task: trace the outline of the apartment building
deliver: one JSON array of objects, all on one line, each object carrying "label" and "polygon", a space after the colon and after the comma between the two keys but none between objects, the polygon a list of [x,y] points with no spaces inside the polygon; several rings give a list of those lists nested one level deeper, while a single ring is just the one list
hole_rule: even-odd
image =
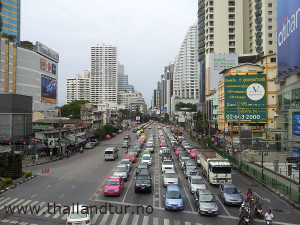
[{"label": "apartment building", "polygon": [[74,78],[67,78],[67,103],[69,103],[75,100],[90,100],[90,78],[84,77],[83,77],[79,74]]}]

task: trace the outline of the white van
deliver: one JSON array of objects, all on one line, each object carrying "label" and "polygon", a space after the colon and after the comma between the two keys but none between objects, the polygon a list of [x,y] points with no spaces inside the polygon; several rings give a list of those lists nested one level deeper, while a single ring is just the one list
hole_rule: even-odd
[{"label": "white van", "polygon": [[105,161],[108,160],[116,160],[114,159],[118,158],[118,152],[119,150],[115,147],[107,147],[109,148],[105,149],[104,155]]}]

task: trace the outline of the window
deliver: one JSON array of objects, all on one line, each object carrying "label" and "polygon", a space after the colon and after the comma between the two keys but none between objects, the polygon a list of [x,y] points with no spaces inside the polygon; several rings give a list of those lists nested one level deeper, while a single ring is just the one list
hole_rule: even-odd
[{"label": "window", "polygon": [[272,7],[272,3],[268,3],[268,7],[271,8]]},{"label": "window", "polygon": [[211,20],[209,23],[210,26],[213,26],[214,24],[213,20],[212,22]]},{"label": "window", "polygon": [[235,22],[234,21],[230,21],[229,24],[229,26],[235,26]]},{"label": "window", "polygon": [[271,50],[270,49],[269,54],[272,54],[273,52],[273,50]]},{"label": "window", "polygon": [[214,15],[210,14],[209,17],[211,19],[215,18],[214,17]]},{"label": "window", "polygon": [[271,60],[270,58],[271,62],[276,62],[276,58],[271,58]]},{"label": "window", "polygon": [[269,18],[268,21],[269,22],[271,23],[272,22],[272,18]]},{"label": "window", "polygon": [[211,6],[213,6],[213,1],[210,1],[209,4]]},{"label": "window", "polygon": [[213,30],[215,29],[211,28],[209,29],[210,33],[213,33],[215,31]]},{"label": "window", "polygon": [[272,45],[273,43],[273,41],[269,41],[269,45]]},{"label": "window", "polygon": [[233,28],[229,28],[229,33],[234,33],[235,31],[235,29]]},{"label": "window", "polygon": [[268,30],[272,30],[272,26],[268,26]]},{"label": "window", "polygon": [[268,37],[272,37],[272,33],[270,33],[269,32]]},{"label": "window", "polygon": [[272,11],[268,11],[268,15],[272,15]]}]

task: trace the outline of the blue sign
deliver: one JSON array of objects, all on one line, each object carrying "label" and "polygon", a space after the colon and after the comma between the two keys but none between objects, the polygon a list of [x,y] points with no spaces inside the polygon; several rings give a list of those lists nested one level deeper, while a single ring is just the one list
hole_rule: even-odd
[{"label": "blue sign", "polygon": [[52,74],[56,74],[57,73],[56,68],[56,64],[52,64]]},{"label": "blue sign", "polygon": [[294,119],[293,134],[295,135],[299,135],[300,137],[300,113],[294,113],[294,116],[293,121]]},{"label": "blue sign", "polygon": [[294,147],[293,148],[293,157],[300,157],[300,148]]},{"label": "blue sign", "polygon": [[278,55],[278,76],[284,76],[288,73],[292,71],[300,68],[300,43],[299,45],[300,37],[300,1],[296,0],[277,0],[277,33]]}]

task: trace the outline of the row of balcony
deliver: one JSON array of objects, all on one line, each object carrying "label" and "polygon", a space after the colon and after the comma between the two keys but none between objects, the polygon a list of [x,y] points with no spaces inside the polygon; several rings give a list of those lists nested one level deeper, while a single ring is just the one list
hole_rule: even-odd
[{"label": "row of balcony", "polygon": [[261,16],[262,12],[262,10],[257,10],[255,13],[256,17]]},{"label": "row of balcony", "polygon": [[255,27],[257,31],[260,31],[261,30],[263,25],[261,24],[260,24]]},{"label": "row of balcony", "polygon": [[198,35],[204,35],[205,33],[205,29],[202,29],[198,31]]},{"label": "row of balcony", "polygon": [[255,5],[255,9],[257,9],[257,10],[262,8],[262,3],[260,2]]},{"label": "row of balcony", "polygon": [[261,2],[261,0],[255,0],[255,3],[257,3]]},{"label": "row of balcony", "polygon": [[255,21],[258,25],[259,24],[262,22],[262,17],[260,16],[256,18]]}]

